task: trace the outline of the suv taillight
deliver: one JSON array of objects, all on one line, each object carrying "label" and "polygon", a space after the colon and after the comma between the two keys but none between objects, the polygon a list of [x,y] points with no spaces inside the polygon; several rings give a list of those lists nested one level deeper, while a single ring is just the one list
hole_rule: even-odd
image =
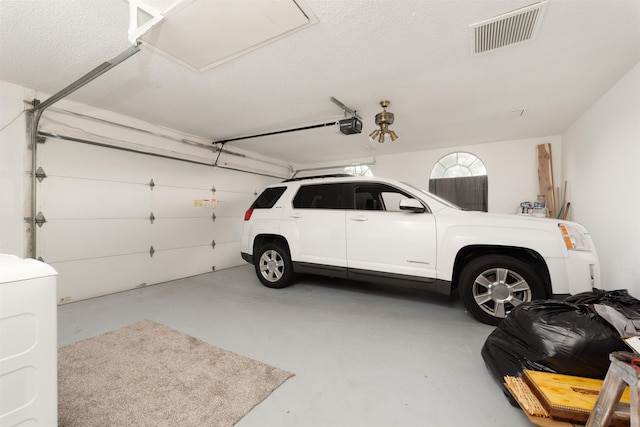
[{"label": "suv taillight", "polygon": [[253,209],[248,209],[245,213],[244,217],[244,221],[249,221],[252,215],[253,211]]}]

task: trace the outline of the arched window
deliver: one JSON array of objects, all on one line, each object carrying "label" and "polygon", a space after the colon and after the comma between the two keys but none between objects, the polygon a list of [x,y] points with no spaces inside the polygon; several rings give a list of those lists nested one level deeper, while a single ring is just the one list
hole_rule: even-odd
[{"label": "arched window", "polygon": [[486,167],[478,157],[470,153],[464,152],[454,152],[442,157],[434,166],[431,171],[429,183],[429,191],[454,203],[462,208],[469,210],[488,211],[488,183]]},{"label": "arched window", "polygon": [[432,169],[430,177],[431,179],[438,178],[448,178],[472,176],[478,176],[487,175],[486,168],[483,162],[476,156],[470,153],[464,152],[453,152],[441,158]]},{"label": "arched window", "polygon": [[372,172],[367,165],[351,165],[353,166],[348,166],[343,169],[343,173],[352,175],[357,176],[373,176]]}]

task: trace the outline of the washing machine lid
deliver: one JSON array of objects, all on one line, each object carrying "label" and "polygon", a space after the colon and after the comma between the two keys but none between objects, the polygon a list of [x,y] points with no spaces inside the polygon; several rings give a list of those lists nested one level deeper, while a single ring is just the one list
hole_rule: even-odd
[{"label": "washing machine lid", "polygon": [[32,259],[23,259],[14,255],[4,254],[0,254],[0,284],[4,283],[20,281],[56,275],[58,274],[51,266],[43,262]]}]

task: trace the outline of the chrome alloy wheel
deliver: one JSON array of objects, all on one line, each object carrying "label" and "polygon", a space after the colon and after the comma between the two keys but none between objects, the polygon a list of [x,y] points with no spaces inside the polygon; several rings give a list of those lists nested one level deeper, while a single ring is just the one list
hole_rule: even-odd
[{"label": "chrome alloy wheel", "polygon": [[259,267],[260,273],[264,279],[270,282],[277,282],[283,277],[285,268],[285,262],[281,255],[276,250],[266,250],[261,256],[259,262]]},{"label": "chrome alloy wheel", "polygon": [[526,280],[520,275],[512,270],[504,268],[491,268],[479,274],[474,281],[472,288],[473,297],[477,305],[485,312],[497,318],[503,318],[516,306],[532,300],[532,292],[530,287]]}]

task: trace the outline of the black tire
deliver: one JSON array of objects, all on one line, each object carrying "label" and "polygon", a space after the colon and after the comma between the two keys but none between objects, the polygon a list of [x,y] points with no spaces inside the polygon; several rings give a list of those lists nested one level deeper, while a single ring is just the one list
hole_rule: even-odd
[{"label": "black tire", "polygon": [[294,274],[292,264],[288,250],[284,248],[278,243],[267,243],[258,249],[254,255],[255,262],[254,264],[256,273],[259,279],[266,287],[279,289],[289,286],[293,280]]},{"label": "black tire", "polygon": [[465,306],[474,317],[481,322],[496,326],[505,318],[514,307],[523,303],[547,298],[544,284],[533,266],[513,257],[501,255],[486,255],[474,259],[465,266],[460,274],[458,286],[460,294]]}]

